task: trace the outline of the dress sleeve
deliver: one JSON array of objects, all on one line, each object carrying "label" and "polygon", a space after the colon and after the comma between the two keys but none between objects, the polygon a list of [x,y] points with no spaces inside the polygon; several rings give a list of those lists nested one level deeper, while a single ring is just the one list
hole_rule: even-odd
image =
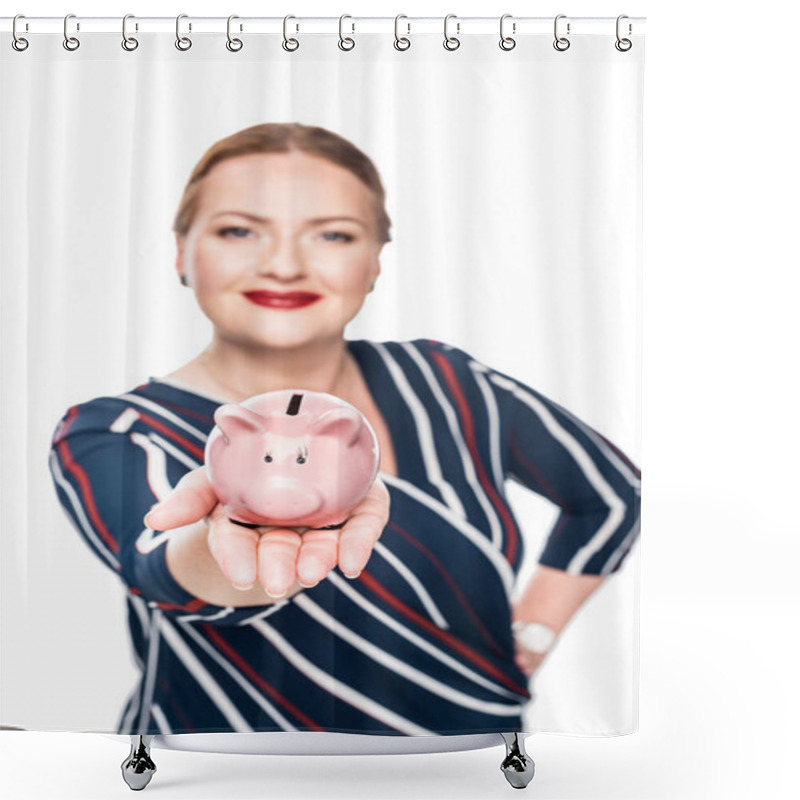
[{"label": "dress sleeve", "polygon": [[550,500],[560,509],[539,558],[541,564],[576,574],[608,574],[618,570],[640,533],[641,472],[628,456],[601,434],[560,405],[520,381],[490,368],[464,353],[472,369],[484,372],[496,396],[504,447],[505,476]]},{"label": "dress sleeve", "polygon": [[[226,607],[210,604],[186,591],[174,578],[166,563],[166,534],[148,529],[143,516],[193,467],[158,445],[158,438],[140,430],[115,431],[109,426],[108,398],[105,403],[90,402],[70,409],[59,423],[52,440],[49,465],[58,498],[69,520],[96,556],[119,576],[128,591],[173,617],[187,621],[210,622],[217,625],[230,625],[252,616],[268,606]],[[119,419],[120,409],[115,407],[113,415]]]}]

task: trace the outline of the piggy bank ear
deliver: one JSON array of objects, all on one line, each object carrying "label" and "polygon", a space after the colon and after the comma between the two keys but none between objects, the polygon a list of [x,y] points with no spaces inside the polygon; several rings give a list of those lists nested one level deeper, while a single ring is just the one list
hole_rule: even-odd
[{"label": "piggy bank ear", "polygon": [[214,420],[224,436],[226,443],[230,443],[231,439],[243,434],[251,434],[261,432],[266,429],[267,418],[237,404],[226,404],[218,408],[214,414]]},{"label": "piggy bank ear", "polygon": [[323,414],[310,425],[310,435],[324,435],[338,437],[349,447],[353,445],[358,437],[363,425],[362,416],[354,410],[344,407],[340,407],[328,411]]}]

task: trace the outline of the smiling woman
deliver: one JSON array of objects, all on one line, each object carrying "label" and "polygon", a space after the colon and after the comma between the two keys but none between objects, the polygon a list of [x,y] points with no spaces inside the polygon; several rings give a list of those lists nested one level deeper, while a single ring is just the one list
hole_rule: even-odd
[{"label": "smiling woman", "polygon": [[[177,271],[214,327],[211,341],[195,359],[120,396],[97,398],[69,409],[53,435],[53,473],[60,500],[87,541],[122,576],[129,591],[131,634],[145,675],[119,718],[118,732],[131,734],[291,730],[422,735],[519,731],[530,694],[527,682],[578,608],[624,560],[639,533],[640,472],[609,440],[548,398],[447,343],[425,338],[396,343],[344,339],[345,326],[357,315],[381,271],[379,257],[390,235],[383,188],[372,162],[352,144],[324,128],[274,123],[248,128],[215,144],[200,161],[187,184],[175,221]],[[209,482],[202,454],[220,405],[287,388],[325,392],[345,400],[366,416],[380,444],[380,470],[368,494],[339,530],[246,529],[229,521]],[[510,478],[554,503],[560,512],[518,603],[509,600],[524,556],[522,535],[505,491]]]}]

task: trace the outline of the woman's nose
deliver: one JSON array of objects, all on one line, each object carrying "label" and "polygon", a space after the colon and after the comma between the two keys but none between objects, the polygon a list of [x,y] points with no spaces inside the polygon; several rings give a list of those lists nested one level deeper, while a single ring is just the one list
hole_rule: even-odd
[{"label": "woman's nose", "polygon": [[268,245],[264,247],[260,255],[259,272],[264,275],[272,275],[286,279],[303,274],[305,270],[304,260],[299,245],[293,237],[288,236],[274,237]]}]

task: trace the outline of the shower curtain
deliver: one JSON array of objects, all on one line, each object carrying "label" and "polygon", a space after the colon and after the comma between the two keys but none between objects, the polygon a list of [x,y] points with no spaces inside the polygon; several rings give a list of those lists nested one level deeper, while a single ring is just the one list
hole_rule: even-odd
[{"label": "shower curtain", "polygon": [[[33,19],[5,25],[2,40],[1,257],[2,724],[23,729],[129,733],[316,730],[393,735],[459,734],[510,730],[595,735],[623,734],[637,729],[640,472],[642,20],[380,20],[287,20],[252,20],[126,20],[125,34],[67,19],[64,31]],[[200,469],[216,409],[252,387],[279,385],[281,373],[256,376],[246,368],[282,348],[303,354],[336,342],[343,331],[366,417],[382,425],[381,477],[391,503],[388,519],[357,578],[336,566],[316,585],[286,596],[248,605],[192,592],[165,557],[171,538],[190,530],[148,528],[143,516],[190,471]],[[234,156],[208,167],[193,205],[186,206],[189,178],[211,148],[249,129],[256,136],[290,128],[323,144]],[[245,291],[315,291],[323,300],[290,311],[252,301]],[[374,165],[385,200],[352,159],[329,154],[345,145]],[[190,210],[184,235],[176,227],[179,207]],[[534,669],[529,675],[519,657],[522,640]],[[207,354],[220,373],[197,371]]]}]

